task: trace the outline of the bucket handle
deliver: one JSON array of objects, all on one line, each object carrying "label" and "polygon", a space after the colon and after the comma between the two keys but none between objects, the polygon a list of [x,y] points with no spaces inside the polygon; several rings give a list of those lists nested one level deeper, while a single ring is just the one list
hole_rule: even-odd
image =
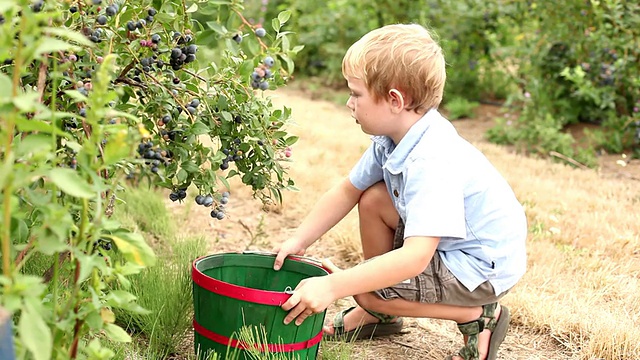
[{"label": "bucket handle", "polygon": [[[323,265],[321,260],[314,258],[305,256],[295,255],[290,255],[287,257],[297,261],[309,263],[310,264],[321,268],[325,270],[329,273],[332,273],[332,271],[324,266]],[[271,256],[275,257],[277,254],[273,252],[257,250],[246,250],[241,253],[246,254],[253,254]]]}]

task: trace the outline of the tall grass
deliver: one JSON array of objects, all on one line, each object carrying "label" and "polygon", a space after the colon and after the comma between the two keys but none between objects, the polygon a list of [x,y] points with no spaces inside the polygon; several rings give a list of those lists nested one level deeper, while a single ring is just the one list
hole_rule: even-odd
[{"label": "tall grass", "polygon": [[[206,241],[201,237],[181,239],[175,233],[176,226],[164,203],[161,194],[145,187],[128,188],[121,197],[124,202],[118,209],[117,218],[128,226],[143,232],[148,240],[152,239],[157,258],[156,265],[130,277],[129,291],[137,297],[137,303],[149,312],[142,314],[116,309],[116,322],[137,337],[138,342],[122,350],[120,354],[138,354],[132,357],[144,355],[144,359],[165,359],[170,355],[178,352],[191,326],[193,310],[191,268],[192,260],[206,253]],[[126,355],[127,359],[133,355]]]}]

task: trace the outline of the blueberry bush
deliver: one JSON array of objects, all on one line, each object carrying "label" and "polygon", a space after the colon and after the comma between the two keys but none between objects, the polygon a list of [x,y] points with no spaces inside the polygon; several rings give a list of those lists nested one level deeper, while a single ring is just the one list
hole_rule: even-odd
[{"label": "blueberry bush", "polygon": [[[504,44],[496,58],[497,63],[511,63],[509,74],[520,90],[511,94],[511,104],[522,110],[517,122],[502,121],[487,134],[493,141],[519,144],[526,151],[543,154],[555,151],[574,157],[589,165],[593,164],[595,149],[618,153],[629,151],[640,157],[640,70],[638,66],[640,30],[640,7],[637,3],[614,0],[572,0],[564,3],[562,12],[554,4],[546,2],[514,2],[504,6],[499,21],[510,28],[514,36]],[[579,123],[592,124],[595,129],[586,134],[589,141],[586,148],[577,147],[574,138],[565,131],[568,126]]]},{"label": "blueberry bush", "polygon": [[284,191],[295,187],[285,167],[297,138],[289,134],[290,109],[276,109],[263,91],[286,84],[294,69],[293,57],[299,49],[291,47],[290,34],[280,30],[290,17],[286,11],[276,15],[267,27],[245,19],[242,0],[187,1],[183,0],[0,0],[0,234],[2,261],[0,305],[14,313],[16,351],[18,359],[110,359],[114,352],[105,344],[132,339],[115,321],[114,309],[144,312],[128,289],[128,277],[155,263],[155,254],[144,238],[111,217],[121,200],[118,195],[128,184],[147,183],[167,189],[172,202],[193,199],[216,219],[224,219],[230,190],[228,179],[237,176],[265,203],[280,202]]}]

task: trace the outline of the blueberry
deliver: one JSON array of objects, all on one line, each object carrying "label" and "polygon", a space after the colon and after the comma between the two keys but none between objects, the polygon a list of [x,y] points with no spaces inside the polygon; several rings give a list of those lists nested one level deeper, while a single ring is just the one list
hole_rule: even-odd
[{"label": "blueberry", "polygon": [[136,27],[140,29],[142,29],[145,25],[146,27],[146,21],[144,19],[140,19],[136,24]]},{"label": "blueberry", "polygon": [[187,194],[185,189],[181,189],[179,190],[178,190],[177,194],[180,200],[181,199],[185,199]]},{"label": "blueberry", "polygon": [[228,201],[228,197],[223,197],[220,199],[220,203],[224,205],[225,204],[227,204],[229,200]]},{"label": "blueberry", "polygon": [[263,60],[263,62],[266,66],[271,67],[275,64],[275,61],[270,55]]},{"label": "blueberry", "polygon": [[258,72],[254,71],[251,75],[251,79],[254,81],[260,81],[262,79]]},{"label": "blueberry", "polygon": [[37,13],[41,11],[44,5],[44,3],[42,0],[38,0],[32,4],[32,11]]},{"label": "blueberry", "polygon": [[195,198],[195,200],[196,204],[201,205],[203,205],[205,197],[202,195],[197,195]]},{"label": "blueberry", "polygon": [[152,173],[158,173],[159,169],[157,166],[153,166],[151,169]]},{"label": "blueberry", "polygon": [[232,39],[238,43],[241,43],[243,38],[242,37],[241,35],[237,34],[235,34]]},{"label": "blueberry", "polygon": [[225,170],[229,168],[229,164],[226,160],[221,163],[220,168],[221,170]]},{"label": "blueberry", "polygon": [[255,30],[255,32],[256,36],[260,37],[264,37],[266,34],[266,30],[263,28],[259,28]]},{"label": "blueberry", "polygon": [[186,49],[186,53],[189,54],[194,54],[196,53],[198,48],[197,47],[196,45],[192,44],[193,45],[189,45]]},{"label": "blueberry", "polygon": [[105,13],[109,16],[114,16],[116,14],[117,10],[114,6],[111,5],[106,8]]},{"label": "blueberry", "polygon": [[227,198],[231,195],[230,194],[228,191],[226,191],[222,193],[222,197]]},{"label": "blueberry", "polygon": [[259,89],[263,90],[267,90],[269,88],[269,84],[268,81],[262,81],[259,85]]},{"label": "blueberry", "polygon": [[216,218],[219,220],[221,220],[225,218],[225,216],[224,212],[220,211],[216,213]]},{"label": "blueberry", "polygon": [[157,10],[154,8],[149,8],[148,11],[148,15],[151,16],[155,16],[157,14]]},{"label": "blueberry", "polygon": [[136,24],[135,22],[130,20],[130,21],[127,22],[126,26],[129,31],[135,31],[136,29]]},{"label": "blueberry", "polygon": [[171,120],[172,119],[170,115],[166,115],[162,118],[162,122],[165,124],[168,124]]},{"label": "blueberry", "polygon": [[157,34],[153,34],[151,37],[151,41],[155,44],[159,43],[161,39],[160,35]]},{"label": "blueberry", "polygon": [[197,111],[194,107],[190,106],[187,106],[187,110],[190,114],[194,115],[198,112]]},{"label": "blueberry", "polygon": [[217,212],[216,210],[212,210],[210,213],[210,215],[212,218],[216,218],[217,216]]},{"label": "blueberry", "polygon": [[206,195],[203,200],[202,206],[208,207],[212,205],[213,203],[213,197],[210,195]]},{"label": "blueberry", "polygon": [[180,79],[178,78],[173,78],[173,84],[177,84],[176,85],[180,83]]},{"label": "blueberry", "polygon": [[178,200],[179,200],[179,198],[178,194],[177,194],[173,192],[169,195],[170,200],[174,202]]},{"label": "blueberry", "polygon": [[265,69],[265,74],[264,78],[266,79],[271,77],[272,75],[272,73],[270,69]]},{"label": "blueberry", "polygon": [[236,115],[234,118],[234,122],[238,123],[239,124],[240,124],[242,123],[242,119],[240,115]]},{"label": "blueberry", "polygon": [[104,250],[109,251],[112,249],[112,245],[111,242],[102,242],[101,246]]},{"label": "blueberry", "polygon": [[199,106],[200,104],[200,100],[198,99],[193,99],[190,104],[190,106],[195,108]]},{"label": "blueberry", "polygon": [[154,21],[154,17],[152,16],[148,16],[145,18],[147,23],[152,23]]},{"label": "blueberry", "polygon": [[182,55],[182,51],[178,48],[173,48],[175,49],[172,49],[170,57],[173,59],[177,59]]},{"label": "blueberry", "polygon": [[148,58],[142,58],[140,62],[142,66],[148,66],[146,67],[150,66],[150,62]]},{"label": "blueberry", "polygon": [[185,59],[184,62],[186,63],[190,63],[196,60],[196,56],[193,54],[188,54]]},{"label": "blueberry", "polygon": [[100,0],[94,0],[92,1],[94,5],[99,5],[103,2]]},{"label": "blueberry", "polygon": [[78,10],[79,9],[75,6],[71,6],[69,9],[70,12],[72,13],[76,13]]}]

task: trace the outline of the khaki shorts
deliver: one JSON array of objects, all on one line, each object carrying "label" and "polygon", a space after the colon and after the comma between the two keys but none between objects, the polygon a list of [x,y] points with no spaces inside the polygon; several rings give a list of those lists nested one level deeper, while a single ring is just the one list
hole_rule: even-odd
[{"label": "khaki shorts", "polygon": [[[496,296],[492,285],[487,281],[471,292],[456,278],[442,262],[438,251],[436,251],[431,261],[425,270],[417,276],[394,286],[374,291],[380,297],[386,300],[399,299],[427,303],[437,303],[464,306],[479,306],[496,302],[508,292]],[[393,249],[402,247],[404,240],[404,225],[401,219],[395,232]]]}]

